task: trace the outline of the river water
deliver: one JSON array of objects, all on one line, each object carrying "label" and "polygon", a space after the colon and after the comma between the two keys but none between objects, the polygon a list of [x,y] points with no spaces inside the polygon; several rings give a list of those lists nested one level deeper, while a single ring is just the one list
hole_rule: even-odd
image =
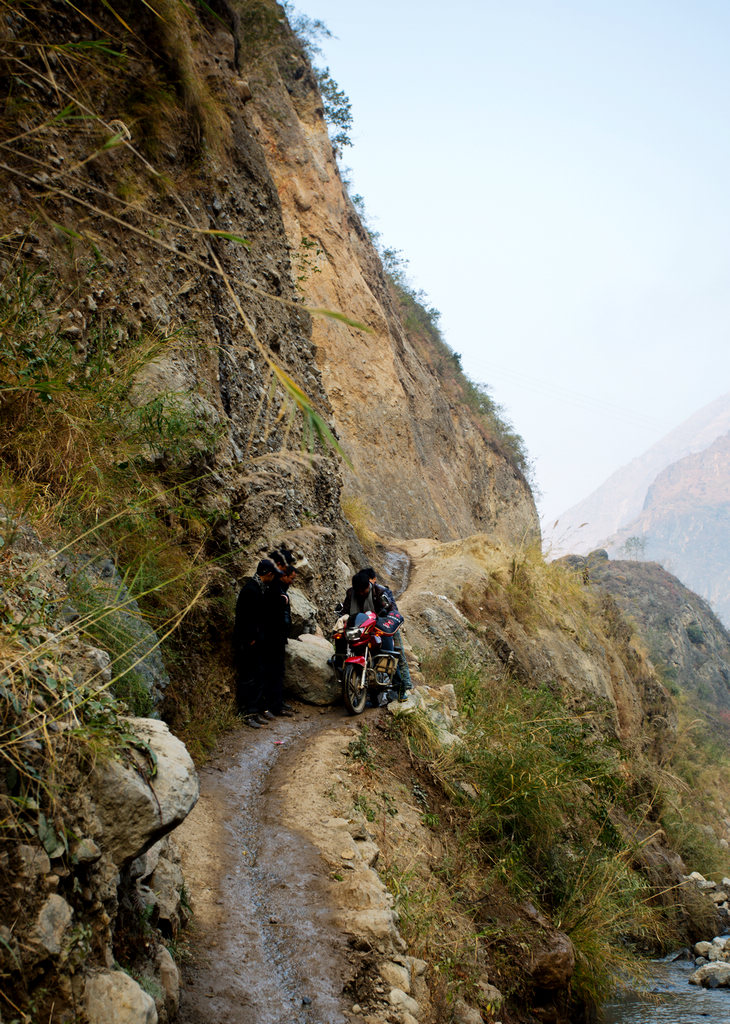
[{"label": "river water", "polygon": [[689,984],[688,979],[695,967],[693,962],[672,962],[673,954],[663,960],[654,962],[651,981],[645,994],[624,995],[605,1005],[600,1024],[709,1024],[730,1024],[730,989],[722,988],[711,990]]}]

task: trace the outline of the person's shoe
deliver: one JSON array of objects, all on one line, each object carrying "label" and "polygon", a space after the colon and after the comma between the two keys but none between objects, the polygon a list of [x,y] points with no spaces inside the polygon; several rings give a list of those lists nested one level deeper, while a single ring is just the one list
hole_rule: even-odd
[{"label": "person's shoe", "polygon": [[289,710],[283,706],[282,709],[274,713],[280,717],[295,717],[295,714],[293,710]]},{"label": "person's shoe", "polygon": [[267,709],[259,714],[258,717],[268,720],[272,720],[276,717],[272,712]]},{"label": "person's shoe", "polygon": [[282,702],[282,709],[286,711],[293,712],[296,710],[293,706],[286,702]]},{"label": "person's shoe", "polygon": [[264,726],[268,724],[268,719],[264,717],[263,713],[258,712],[252,717],[260,724],[258,725]]},{"label": "person's shoe", "polygon": [[243,719],[244,723],[248,726],[255,729],[259,729],[263,726],[254,715],[246,715]]}]

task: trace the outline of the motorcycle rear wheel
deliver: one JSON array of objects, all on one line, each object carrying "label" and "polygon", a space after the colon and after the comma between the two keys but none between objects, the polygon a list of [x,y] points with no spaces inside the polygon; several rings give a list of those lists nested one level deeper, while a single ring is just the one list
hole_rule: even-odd
[{"label": "motorcycle rear wheel", "polygon": [[348,712],[353,715],[358,715],[364,710],[367,700],[367,689],[363,682],[363,668],[359,665],[349,664],[345,666],[343,681],[343,699]]}]

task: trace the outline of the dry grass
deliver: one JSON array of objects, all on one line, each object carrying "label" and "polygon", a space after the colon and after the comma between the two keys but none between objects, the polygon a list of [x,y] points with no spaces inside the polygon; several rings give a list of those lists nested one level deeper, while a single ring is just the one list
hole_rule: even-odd
[{"label": "dry grass", "polygon": [[342,495],[341,504],[343,514],[352,527],[358,540],[368,557],[373,557],[381,540],[373,528],[373,518],[372,513],[367,505],[360,497],[352,495]]}]

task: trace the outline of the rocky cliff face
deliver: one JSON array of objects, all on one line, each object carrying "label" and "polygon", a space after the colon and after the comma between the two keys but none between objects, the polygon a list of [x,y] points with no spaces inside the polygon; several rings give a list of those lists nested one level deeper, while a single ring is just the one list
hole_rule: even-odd
[{"label": "rocky cliff face", "polygon": [[[138,373],[137,404],[175,400],[207,430],[188,472],[201,476],[198,488],[220,545],[231,548],[268,546],[285,532],[322,573],[353,540],[339,509],[340,470],[346,492],[363,500],[383,534],[451,538],[483,529],[513,541],[538,530],[534,502],[523,476],[495,447],[469,414],[446,397],[434,372],[415,352],[394,310],[379,260],[342,184],[323,120],[322,103],[310,66],[275,2],[255,0],[237,6],[236,31],[213,17],[203,23],[167,3],[157,19],[145,5],[121,4],[119,17],[140,27],[134,38],[100,5],[99,23],[124,38],[124,57],[100,56],[81,65],[63,50],[50,71],[28,64],[30,78],[18,94],[37,114],[54,101],[54,82],[87,110],[85,130],[70,132],[61,119],[34,136],[33,152],[21,143],[11,155],[3,182],[10,199],[5,223],[16,243],[15,258],[63,282],[74,276],[71,294],[58,308],[58,327],[76,347],[80,363],[89,357],[101,324],[113,323],[125,338],[158,332],[165,340],[155,360]],[[289,423],[280,372],[294,380],[337,431],[350,466],[318,448],[311,459],[300,457],[301,425]],[[35,28],[51,47],[95,34],[62,0],[42,6]],[[370,328],[367,334],[334,319],[308,316],[302,303],[341,311]],[[89,254],[69,263],[64,230]],[[81,78],[99,99],[90,109],[74,90]],[[9,28],[19,45],[30,27],[20,15]],[[96,242],[104,271],[79,272],[93,263]],[[80,170],[101,139],[106,148]],[[30,235],[27,224],[42,209]]]},{"label": "rocky cliff face", "polygon": [[687,456],[667,467],[657,476],[649,489],[640,515],[606,542],[606,547],[612,553],[620,553],[629,537],[638,537],[643,546],[641,556],[661,563],[687,585],[710,602],[725,623],[730,621],[730,435],[726,434],[701,452]]},{"label": "rocky cliff face", "polygon": [[343,186],[323,119],[321,99],[306,61],[283,28],[274,45],[287,45],[274,65],[260,66],[260,40],[250,36],[244,51],[252,57],[251,82],[255,98],[250,107],[251,122],[264,149],[282,207],[283,222],[298,274],[300,290],[309,306],[341,310],[368,328],[368,334],[337,321],[316,317],[311,328],[316,357],[339,436],[352,465],[343,469],[345,492],[360,496],[372,511],[381,533],[404,537],[429,536],[447,540],[482,530],[512,542],[537,533],[534,503],[523,476],[484,436],[468,409],[450,401],[432,367],[418,355],[395,308],[376,252]]},{"label": "rocky cliff face", "polygon": [[576,558],[570,559],[575,566],[584,570],[594,584],[611,594],[626,614],[635,622],[652,658],[666,684],[690,694],[695,704],[712,714],[716,708],[727,710],[730,706],[730,635],[705,601],[656,563],[606,559],[598,552],[581,561]]}]

